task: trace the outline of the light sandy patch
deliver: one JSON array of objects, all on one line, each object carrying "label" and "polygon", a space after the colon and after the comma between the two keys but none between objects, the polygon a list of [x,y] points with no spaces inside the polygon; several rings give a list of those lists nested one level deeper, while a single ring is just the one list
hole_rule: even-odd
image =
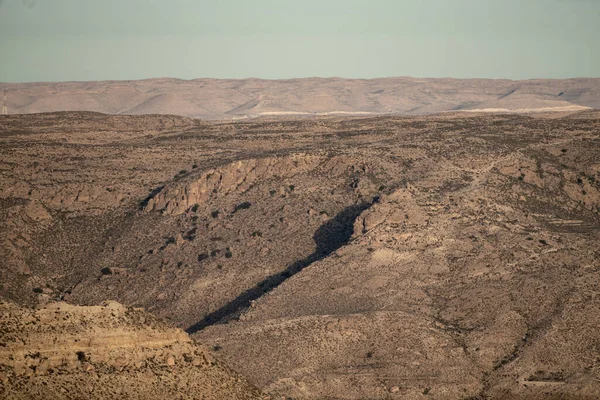
[{"label": "light sandy patch", "polygon": [[547,107],[533,108],[510,109],[504,108],[493,108],[473,109],[457,110],[460,112],[475,113],[479,112],[484,113],[526,113],[549,112],[579,111],[587,110],[591,109],[590,107],[575,105],[570,106]]}]

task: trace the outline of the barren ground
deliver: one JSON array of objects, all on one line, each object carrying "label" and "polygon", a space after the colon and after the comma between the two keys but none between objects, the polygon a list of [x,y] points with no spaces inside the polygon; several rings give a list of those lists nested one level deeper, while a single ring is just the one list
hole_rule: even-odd
[{"label": "barren ground", "polygon": [[483,114],[451,114],[416,117],[266,117],[244,122],[209,122],[174,116],[114,116],[85,112],[0,116],[0,345],[0,395],[9,398],[153,397],[206,398],[374,399],[547,399],[591,399],[600,397],[600,246],[600,112],[585,111],[531,116]]}]

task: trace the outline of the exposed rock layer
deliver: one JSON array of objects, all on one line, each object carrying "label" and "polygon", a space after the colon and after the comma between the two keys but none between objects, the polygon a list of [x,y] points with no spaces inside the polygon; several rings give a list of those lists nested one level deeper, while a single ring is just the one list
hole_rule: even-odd
[{"label": "exposed rock layer", "polygon": [[195,344],[184,332],[169,327],[143,311],[128,309],[115,302],[108,302],[97,307],[79,307],[61,303],[55,303],[36,311],[22,309],[9,303],[0,303],[0,394],[2,398],[55,399],[87,398],[92,399],[125,398],[163,399],[167,397],[217,399],[262,399],[259,392],[240,377],[215,360],[206,349]]}]

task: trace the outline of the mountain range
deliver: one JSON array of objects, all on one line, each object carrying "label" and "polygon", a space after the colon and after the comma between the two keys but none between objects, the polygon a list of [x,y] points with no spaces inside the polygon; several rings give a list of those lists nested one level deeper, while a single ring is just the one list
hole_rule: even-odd
[{"label": "mountain range", "polygon": [[63,111],[91,111],[117,115],[168,114],[205,119],[240,119],[264,116],[306,116],[338,114],[377,115],[387,114],[404,115],[417,115],[456,111],[473,112],[511,112],[576,111],[592,108],[600,108],[600,78],[550,79],[523,80],[459,79],[442,78],[438,79],[400,77],[375,79],[311,78],[280,80],[246,79],[203,79],[185,80],[169,78],[123,81],[35,83],[3,83],[0,88],[6,90],[8,113],[21,114]]}]

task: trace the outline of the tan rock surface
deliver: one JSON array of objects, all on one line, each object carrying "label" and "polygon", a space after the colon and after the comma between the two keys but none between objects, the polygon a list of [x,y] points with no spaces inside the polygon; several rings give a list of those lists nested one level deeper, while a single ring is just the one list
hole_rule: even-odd
[{"label": "tan rock surface", "polygon": [[0,397],[7,399],[68,399],[83,398],[96,399],[119,398],[163,399],[168,397],[218,399],[262,399],[260,393],[239,376],[225,367],[211,356],[207,349],[197,345],[182,331],[169,327],[143,311],[126,308],[115,302],[106,302],[100,306],[81,307],[60,303],[53,303],[39,310],[26,310],[9,303],[0,303]]}]

